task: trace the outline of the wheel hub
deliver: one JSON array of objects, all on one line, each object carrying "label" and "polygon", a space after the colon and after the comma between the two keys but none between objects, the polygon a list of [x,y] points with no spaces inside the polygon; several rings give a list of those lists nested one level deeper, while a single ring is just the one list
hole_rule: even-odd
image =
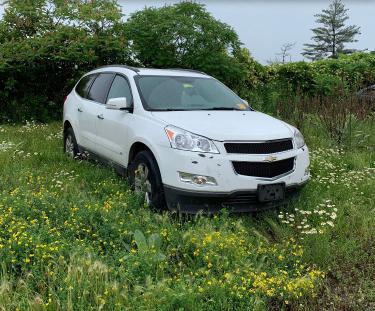
[{"label": "wheel hub", "polygon": [[151,183],[149,179],[149,171],[148,167],[144,164],[140,163],[137,168],[135,172],[135,176],[134,181],[135,192],[138,194],[143,194],[144,192],[144,203],[148,206],[151,202],[152,196],[152,188]]},{"label": "wheel hub", "polygon": [[74,144],[73,139],[71,135],[68,135],[65,142],[65,150],[67,155],[72,158],[74,157]]}]

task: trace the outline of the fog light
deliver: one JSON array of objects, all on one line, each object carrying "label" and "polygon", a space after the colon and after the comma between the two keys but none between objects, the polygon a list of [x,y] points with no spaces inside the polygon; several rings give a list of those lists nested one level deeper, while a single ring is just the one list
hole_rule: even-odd
[{"label": "fog light", "polygon": [[188,183],[194,184],[198,186],[212,185],[211,186],[217,185],[215,178],[209,176],[199,175],[192,174],[183,172],[179,172],[179,176],[181,181]]},{"label": "fog light", "polygon": [[192,178],[192,182],[198,185],[205,185],[207,183],[207,179],[203,176],[195,176]]}]

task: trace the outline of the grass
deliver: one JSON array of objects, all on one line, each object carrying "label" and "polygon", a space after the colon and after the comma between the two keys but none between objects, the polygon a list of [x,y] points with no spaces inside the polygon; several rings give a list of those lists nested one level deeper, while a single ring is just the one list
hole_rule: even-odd
[{"label": "grass", "polygon": [[335,148],[319,124],[308,121],[303,127],[311,153],[311,181],[294,201],[279,210],[253,215],[229,215],[225,213],[211,217],[199,215],[192,217],[154,211],[147,207],[128,188],[125,180],[117,176],[111,169],[92,162],[70,160],[62,154],[61,123],[14,125],[0,125],[0,256],[1,260],[0,281],[0,310],[234,310],[375,310],[375,225],[374,131],[373,118],[353,124],[351,136],[352,148]]}]

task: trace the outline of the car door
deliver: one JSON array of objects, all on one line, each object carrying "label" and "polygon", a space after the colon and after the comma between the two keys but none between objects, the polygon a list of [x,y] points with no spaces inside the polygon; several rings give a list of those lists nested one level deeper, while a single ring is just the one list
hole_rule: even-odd
[{"label": "car door", "polygon": [[87,95],[87,99],[84,103],[83,111],[81,113],[85,120],[84,125],[87,123],[86,127],[87,129],[86,134],[88,143],[85,147],[90,151],[101,154],[99,145],[98,147],[97,134],[97,121],[103,119],[102,111],[108,91],[114,77],[114,73],[100,73],[96,75],[96,76],[90,87],[89,91]]},{"label": "car door", "polygon": [[75,89],[77,96],[78,125],[79,129],[77,135],[78,133],[79,138],[78,140],[80,145],[86,149],[90,149],[94,146],[95,142],[95,137],[96,133],[95,126],[97,112],[96,111],[96,107],[88,98],[88,94],[91,86],[97,75],[96,74],[92,74],[83,77],[77,85]]},{"label": "car door", "polygon": [[[128,133],[127,129],[132,118],[133,114],[128,111],[122,110],[116,110],[108,109],[104,106],[101,106],[101,112],[104,118],[97,122],[97,129],[98,143],[102,147],[100,147],[105,156],[115,162],[121,164],[125,164],[123,155],[127,140]],[[129,103],[133,103],[131,88],[127,79],[125,76],[117,74],[114,79],[108,93],[107,100],[114,98],[125,97]]]}]

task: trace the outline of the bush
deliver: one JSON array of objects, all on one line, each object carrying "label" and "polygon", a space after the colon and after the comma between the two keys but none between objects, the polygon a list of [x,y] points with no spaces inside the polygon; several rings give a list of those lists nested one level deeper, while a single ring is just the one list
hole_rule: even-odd
[{"label": "bush", "polygon": [[365,86],[375,83],[375,55],[368,53],[356,53],[351,55],[342,55],[337,59],[327,59],[309,63],[305,62],[299,62],[283,64],[276,64],[268,66],[267,70],[269,77],[267,83],[273,82],[281,86],[287,86],[295,91],[299,90],[310,95],[324,93],[336,86],[339,82],[345,84],[345,87],[353,91]]},{"label": "bush", "polygon": [[[65,97],[82,73],[104,64],[117,63],[123,63],[129,60],[127,49],[127,43],[122,34],[121,25],[121,12],[119,6],[113,0],[104,0],[92,2],[73,2],[55,3],[55,1],[43,0],[33,3],[17,0],[9,1],[3,19],[0,24],[0,84],[4,86],[0,91],[0,102],[1,108],[0,119],[20,121],[31,118],[42,121],[61,118],[62,106]],[[47,8],[52,11],[47,12]]]},{"label": "bush", "polygon": [[127,60],[126,41],[104,35],[89,35],[81,30],[76,30],[69,27],[62,27],[52,32],[47,33],[42,37],[26,39],[18,42],[10,41],[3,44],[0,53],[5,62],[0,63],[0,83],[6,86],[0,91],[1,105],[1,117],[16,120],[33,119],[45,121],[61,117],[62,105],[65,97],[69,92],[82,73],[104,64],[125,62]]},{"label": "bush", "polygon": [[375,83],[375,55],[367,53],[357,53],[350,55],[344,55],[336,59],[328,59],[310,63],[304,62],[271,65],[264,68],[265,72],[262,76],[262,82],[254,89],[247,93],[245,97],[253,107],[289,121],[298,127],[302,127],[307,114],[316,113],[323,117],[323,121],[331,138],[338,142],[342,142],[343,134],[346,128],[350,128],[350,115],[362,119],[366,115],[370,114],[373,109],[373,103],[365,100],[360,100],[357,94],[359,89]]}]

